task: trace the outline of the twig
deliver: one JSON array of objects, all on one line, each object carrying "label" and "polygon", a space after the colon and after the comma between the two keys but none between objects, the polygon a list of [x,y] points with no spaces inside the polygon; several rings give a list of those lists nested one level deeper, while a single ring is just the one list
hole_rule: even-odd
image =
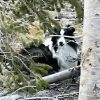
[{"label": "twig", "polygon": [[[82,36],[83,35],[77,36],[67,36],[63,35],[63,37],[73,38],[78,39],[76,38],[81,38]],[[50,35],[50,37],[55,37],[56,36],[61,37],[61,35]]]},{"label": "twig", "polygon": [[67,90],[71,84],[72,81],[72,79],[66,88]]},{"label": "twig", "polygon": [[18,58],[27,70],[28,71],[31,73],[32,73],[32,74],[35,78],[36,76],[27,66],[19,57],[15,56],[14,57]]},{"label": "twig", "polygon": [[8,92],[4,92],[6,93],[0,93],[0,97],[5,96],[10,93]]},{"label": "twig", "polygon": [[57,95],[57,97],[69,97],[67,96],[71,95],[79,94],[79,92],[75,92],[73,93],[67,94]]},{"label": "twig", "polygon": [[24,100],[36,99],[54,99],[54,97],[31,97],[27,98],[24,98]]},{"label": "twig", "polygon": [[10,95],[8,99],[6,100],[10,100],[11,96],[20,90],[25,88],[32,87],[30,88],[35,88],[37,86],[25,86],[23,87],[22,87],[18,89],[12,93]]}]

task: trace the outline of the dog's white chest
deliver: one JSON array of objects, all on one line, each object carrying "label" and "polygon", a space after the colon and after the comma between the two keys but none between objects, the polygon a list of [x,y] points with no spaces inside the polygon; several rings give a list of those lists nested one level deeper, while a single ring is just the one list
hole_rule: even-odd
[{"label": "dog's white chest", "polygon": [[65,45],[60,48],[58,48],[56,55],[57,55],[56,58],[58,62],[58,64],[60,68],[60,70],[58,71],[60,71],[71,68],[77,66],[77,61],[74,61],[74,59],[77,59],[77,55],[75,51],[72,49],[74,48],[72,48],[67,44]]}]

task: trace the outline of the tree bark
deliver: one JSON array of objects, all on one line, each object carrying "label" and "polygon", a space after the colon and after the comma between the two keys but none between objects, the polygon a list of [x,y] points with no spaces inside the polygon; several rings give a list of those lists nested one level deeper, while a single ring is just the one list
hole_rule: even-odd
[{"label": "tree bark", "polygon": [[82,55],[81,72],[80,82],[79,99],[80,100],[100,100],[100,0],[84,0],[84,16],[83,33],[83,40]]},{"label": "tree bark", "polygon": [[57,73],[43,77],[42,79],[49,83],[51,83],[64,80],[67,79],[79,76],[80,74],[80,67],[78,66],[71,68]]}]

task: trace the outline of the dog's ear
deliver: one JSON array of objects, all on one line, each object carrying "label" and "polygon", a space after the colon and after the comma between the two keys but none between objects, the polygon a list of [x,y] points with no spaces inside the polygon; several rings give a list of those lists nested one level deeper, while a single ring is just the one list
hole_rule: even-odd
[{"label": "dog's ear", "polygon": [[76,30],[75,29],[74,27],[69,27],[70,32],[72,33]]},{"label": "dog's ear", "polygon": [[70,27],[72,25],[69,24],[65,27]]},{"label": "dog's ear", "polygon": [[74,33],[75,29],[74,27],[67,27],[67,28],[63,30],[65,31],[64,35],[73,36],[74,36],[73,31]]},{"label": "dog's ear", "polygon": [[56,35],[60,35],[60,31],[55,27],[53,29],[53,34]]}]

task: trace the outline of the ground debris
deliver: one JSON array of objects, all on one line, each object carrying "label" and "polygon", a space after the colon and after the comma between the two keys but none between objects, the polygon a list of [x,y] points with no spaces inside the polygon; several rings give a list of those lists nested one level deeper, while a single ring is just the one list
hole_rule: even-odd
[{"label": "ground debris", "polygon": [[[79,79],[79,77],[77,77],[76,81],[73,81],[72,79],[68,79],[64,81],[59,82],[51,84],[50,83],[50,87],[49,88],[42,91],[37,92],[34,97],[39,97],[42,99],[39,99],[40,100],[43,99],[41,100],[78,100],[79,88],[79,82],[78,84],[79,81],[77,83],[78,78]],[[43,98],[44,97],[49,97],[47,98]],[[38,99],[37,99],[35,100],[39,100]],[[51,96],[51,99],[50,98]]]}]

